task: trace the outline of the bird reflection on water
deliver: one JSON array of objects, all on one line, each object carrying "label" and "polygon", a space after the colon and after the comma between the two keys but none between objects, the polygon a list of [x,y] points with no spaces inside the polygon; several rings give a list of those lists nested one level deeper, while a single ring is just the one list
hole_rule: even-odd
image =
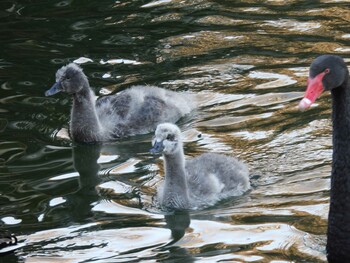
[{"label": "bird reflection on water", "polygon": [[102,180],[99,175],[100,167],[97,161],[100,156],[101,145],[97,144],[91,145],[80,145],[78,144],[72,147],[73,155],[73,159],[74,167],[79,174],[78,182],[79,180],[78,190],[72,194],[67,197],[69,204],[70,210],[75,222],[80,222],[92,217],[92,204],[100,199],[96,187]]}]

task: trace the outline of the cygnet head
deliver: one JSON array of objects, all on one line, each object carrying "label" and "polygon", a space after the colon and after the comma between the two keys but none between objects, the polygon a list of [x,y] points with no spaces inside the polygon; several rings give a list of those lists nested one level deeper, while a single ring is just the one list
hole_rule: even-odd
[{"label": "cygnet head", "polygon": [[74,94],[78,92],[83,89],[84,86],[88,84],[88,81],[86,76],[83,72],[83,71],[78,65],[74,63],[71,63],[67,65],[60,68],[56,73],[56,83],[48,90],[45,93],[46,96],[50,96],[55,94],[59,92],[64,92],[70,94]]},{"label": "cygnet head", "polygon": [[182,146],[181,133],[180,129],[175,125],[170,123],[163,123],[158,125],[155,132],[155,136],[153,137],[152,144],[153,148],[151,149],[151,153],[162,153],[165,155],[172,155],[176,153],[180,150],[182,150]]}]

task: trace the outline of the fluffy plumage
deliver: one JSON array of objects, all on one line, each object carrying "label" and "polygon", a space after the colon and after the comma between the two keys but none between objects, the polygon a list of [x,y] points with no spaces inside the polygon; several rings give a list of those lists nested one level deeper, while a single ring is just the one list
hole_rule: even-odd
[{"label": "fluffy plumage", "polygon": [[153,86],[134,86],[130,88],[113,95],[101,97],[97,100],[89,85],[88,79],[79,66],[73,63],[59,69],[56,74],[56,82],[50,90],[46,91],[46,96],[50,96],[60,92],[64,92],[73,96],[73,104],[71,113],[70,134],[73,140],[79,142],[89,142],[108,141],[116,138],[147,133],[154,131],[158,123],[166,122],[176,122],[183,116],[189,113],[194,107],[193,98],[191,94],[179,93]]},{"label": "fluffy plumage", "polygon": [[156,130],[151,153],[162,152],[164,159],[165,180],[162,186],[158,190],[158,199],[161,206],[170,209],[194,209],[206,206],[211,205],[222,199],[232,196],[237,196],[241,195],[250,188],[249,173],[247,166],[242,162],[235,158],[215,153],[206,153],[187,161],[185,161],[180,129],[176,125],[169,123],[159,124]]}]

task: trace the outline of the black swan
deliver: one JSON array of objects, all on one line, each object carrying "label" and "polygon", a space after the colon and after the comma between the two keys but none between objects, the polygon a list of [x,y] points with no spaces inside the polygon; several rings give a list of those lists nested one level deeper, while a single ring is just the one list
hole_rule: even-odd
[{"label": "black swan", "polygon": [[323,55],[316,58],[312,63],[310,68],[307,89],[304,97],[299,104],[299,108],[302,110],[308,109],[311,105],[324,90],[330,90],[332,97],[332,105],[333,109],[332,113],[333,129],[333,158],[331,179],[330,200],[330,207],[328,219],[327,242],[326,248],[327,252],[327,257],[329,262],[350,262],[350,91],[349,72],[347,66],[341,57],[332,55]]},{"label": "black swan", "polygon": [[158,190],[158,200],[162,208],[180,210],[185,209],[195,209],[214,204],[218,201],[228,197],[241,195],[250,188],[249,173],[247,166],[243,163],[235,158],[220,154],[210,153],[206,153],[187,161],[185,159],[180,129],[174,124],[168,123],[164,123],[157,126],[154,138],[152,142],[153,147],[151,153],[162,153],[164,160],[165,179],[164,183]]},{"label": "black swan", "polygon": [[192,95],[187,93],[180,93],[153,86],[134,86],[130,88],[113,95],[101,97],[97,100],[89,85],[88,79],[80,67],[77,64],[71,63],[57,70],[56,77],[56,82],[50,90],[46,91],[45,95],[50,96],[60,92],[64,92],[73,96],[73,104],[71,113],[70,134],[74,141],[87,143],[91,142],[108,141],[121,137],[148,133],[154,131],[158,123],[166,122],[175,122],[192,110],[194,105]]}]

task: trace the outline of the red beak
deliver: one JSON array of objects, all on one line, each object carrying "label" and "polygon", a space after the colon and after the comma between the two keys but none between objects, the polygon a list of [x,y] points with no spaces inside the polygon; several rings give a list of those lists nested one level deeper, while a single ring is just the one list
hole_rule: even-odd
[{"label": "red beak", "polygon": [[321,94],[322,93],[324,89],[323,87],[322,80],[326,73],[322,72],[314,77],[313,79],[309,77],[307,83],[307,88],[304,97],[300,102],[299,105],[299,109],[303,111],[304,110],[308,109],[316,100]]}]

